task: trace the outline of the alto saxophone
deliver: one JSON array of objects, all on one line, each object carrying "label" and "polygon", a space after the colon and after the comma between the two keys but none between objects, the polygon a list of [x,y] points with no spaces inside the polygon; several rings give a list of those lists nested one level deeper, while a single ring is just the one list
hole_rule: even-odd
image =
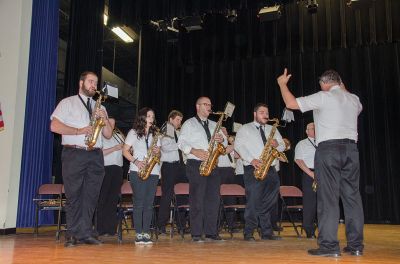
[{"label": "alto saxophone", "polygon": [[106,96],[104,96],[98,91],[95,92],[99,94],[98,95],[94,109],[92,110],[92,114],[90,122],[90,126],[92,126],[92,133],[85,136],[85,144],[89,147],[87,148],[92,149],[95,145],[102,129],[105,125],[104,121],[101,117],[97,117],[96,114],[96,110],[101,108],[101,104],[106,98]]},{"label": "alto saxophone", "polygon": [[156,164],[160,164],[160,154],[154,154],[153,150],[157,143],[159,138],[162,134],[158,128],[154,126],[152,128],[154,132],[153,134],[153,138],[151,144],[148,149],[145,159],[143,160],[144,164],[144,167],[138,171],[138,177],[142,179],[143,180],[147,180],[151,173],[151,172]]},{"label": "alto saxophone", "polygon": [[[275,118],[270,120],[270,121],[274,122],[273,126],[267,140],[259,159],[261,161],[261,165],[256,169],[254,171],[254,175],[257,180],[264,180],[266,177],[270,167],[273,161],[277,158],[282,161],[287,162],[288,162],[288,160],[286,156],[283,152],[279,152],[277,149],[272,146],[272,141],[276,132],[276,130],[279,125],[279,119]],[[288,139],[284,138],[283,140],[285,144],[285,151],[289,149],[290,149],[290,142]]]},{"label": "alto saxophone", "polygon": [[224,155],[226,154],[226,150],[224,146],[222,144],[215,141],[215,135],[220,131],[222,123],[223,122],[225,118],[225,114],[222,112],[216,112],[212,114],[216,114],[221,116],[220,117],[217,123],[209,144],[208,151],[209,154],[207,159],[201,163],[200,167],[199,168],[200,175],[205,176],[209,176],[214,168],[216,167],[218,163],[218,159],[220,155]]}]

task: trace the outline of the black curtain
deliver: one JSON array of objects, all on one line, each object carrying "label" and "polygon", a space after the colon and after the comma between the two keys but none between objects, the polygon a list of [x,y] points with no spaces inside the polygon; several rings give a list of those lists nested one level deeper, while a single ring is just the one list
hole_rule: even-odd
[{"label": "black curtain", "polygon": [[69,31],[66,64],[65,74],[64,97],[65,97],[77,94],[79,78],[80,74],[85,71],[92,71],[96,73],[101,81],[102,58],[103,28],[104,0],[87,0],[83,1],[75,0],[71,0],[69,23]]},{"label": "black curtain", "polygon": [[[308,95],[319,90],[317,79],[322,72],[330,68],[337,70],[350,90],[359,96],[364,108],[359,119],[359,144],[361,163],[361,190],[367,222],[379,222],[400,223],[399,190],[399,165],[396,161],[395,151],[399,145],[397,121],[400,117],[398,101],[400,90],[400,63],[399,59],[400,21],[400,1],[390,0],[374,0],[366,7],[346,7],[346,1],[320,0],[317,14],[309,14],[306,8],[290,0],[284,6],[280,20],[261,23],[257,17],[259,1],[239,1],[237,22],[232,23],[227,21],[214,1],[137,1],[132,6],[132,20],[141,21],[143,36],[142,71],[140,93],[140,105],[154,108],[159,123],[165,120],[170,109],[182,110],[186,118],[193,116],[195,99],[202,95],[210,96],[215,110],[222,110],[227,100],[236,104],[234,116],[225,125],[230,129],[233,122],[245,123],[252,120],[252,108],[258,102],[265,102],[269,105],[271,117],[280,117],[284,106],[275,78],[282,73],[285,66],[294,75],[289,85],[295,96]],[[175,16],[185,16],[202,13],[203,30],[177,34],[157,31],[148,23],[149,19],[169,19]],[[280,130],[294,145],[305,136],[305,124],[313,119],[311,115],[295,112],[295,122]],[[301,186],[300,170],[293,164],[293,150],[288,152],[290,163],[282,166],[282,183]]]}]

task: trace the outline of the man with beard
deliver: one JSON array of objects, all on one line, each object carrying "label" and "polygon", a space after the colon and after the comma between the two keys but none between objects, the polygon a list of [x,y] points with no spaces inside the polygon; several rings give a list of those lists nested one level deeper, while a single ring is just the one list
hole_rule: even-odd
[{"label": "man with beard", "polygon": [[51,131],[62,135],[62,176],[67,200],[66,207],[67,238],[65,244],[66,247],[74,246],[78,243],[98,245],[102,242],[95,238],[92,221],[104,175],[104,162],[102,150],[102,137],[99,136],[95,145],[93,148],[88,148],[85,144],[85,136],[93,133],[93,128],[89,125],[92,115],[92,111],[95,110],[94,115],[99,118],[102,118],[105,124],[102,130],[102,134],[106,139],[111,138],[112,134],[112,129],[108,119],[106,110],[103,106],[99,109],[94,109],[95,102],[91,97],[95,95],[97,87],[98,78],[95,73],[86,71],[81,74],[79,84],[79,94],[63,99],[58,105],[51,116],[51,123],[50,127]]},{"label": "man with beard", "polygon": [[[271,212],[276,202],[276,198],[279,191],[279,177],[275,168],[278,161],[274,160],[269,170],[265,179],[261,180],[257,180],[254,175],[254,170],[263,165],[259,159],[273,126],[267,124],[269,117],[268,108],[266,104],[260,103],[254,107],[254,121],[246,124],[241,127],[236,134],[235,149],[243,160],[244,170],[244,180],[246,195],[246,207],[244,216],[245,220],[244,237],[245,241],[255,241],[253,234],[254,230],[260,227],[261,240],[280,240],[280,236],[274,236],[271,221]],[[277,129],[270,144],[280,152],[284,151],[285,145],[278,130]]]}]

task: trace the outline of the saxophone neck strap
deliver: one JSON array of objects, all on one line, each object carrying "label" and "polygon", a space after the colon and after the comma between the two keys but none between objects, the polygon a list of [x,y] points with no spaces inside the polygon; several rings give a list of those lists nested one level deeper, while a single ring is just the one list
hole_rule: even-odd
[{"label": "saxophone neck strap", "polygon": [[92,114],[92,110],[90,104],[90,97],[88,97],[88,100],[86,104],[79,93],[78,96],[80,100],[88,112],[90,117]]}]

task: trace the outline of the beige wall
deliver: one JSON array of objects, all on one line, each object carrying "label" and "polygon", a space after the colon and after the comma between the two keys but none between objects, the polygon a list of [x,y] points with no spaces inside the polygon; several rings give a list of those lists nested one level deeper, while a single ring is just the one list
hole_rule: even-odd
[{"label": "beige wall", "polygon": [[30,36],[32,8],[32,0],[0,0],[0,96],[1,108],[5,125],[5,129],[0,132],[0,229],[15,228],[16,226],[21,159],[23,135],[26,94],[27,86]]}]

